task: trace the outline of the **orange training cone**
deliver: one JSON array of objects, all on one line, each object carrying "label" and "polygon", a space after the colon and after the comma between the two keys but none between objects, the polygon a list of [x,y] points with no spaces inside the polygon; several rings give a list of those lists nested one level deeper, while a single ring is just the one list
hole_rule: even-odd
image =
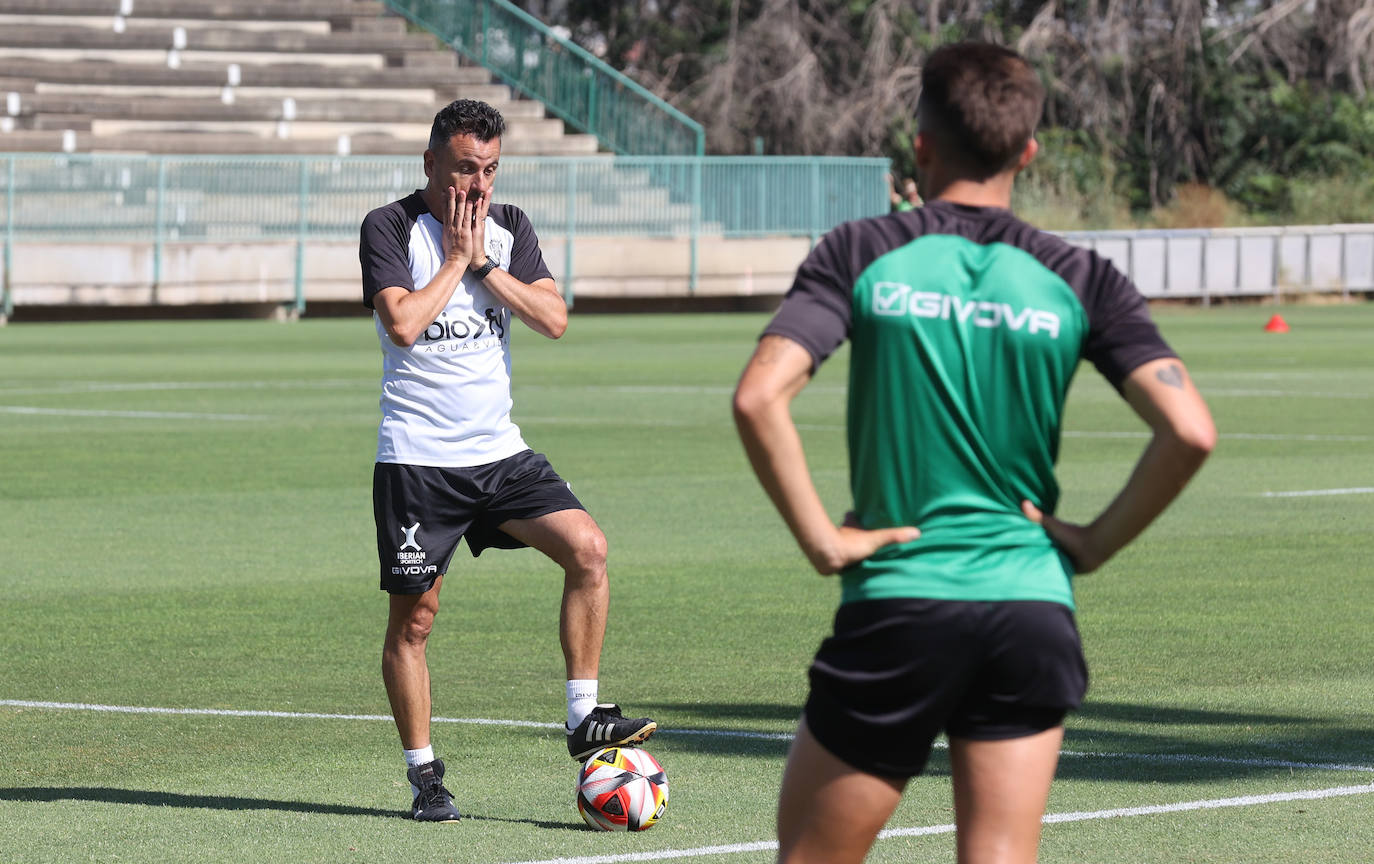
[{"label": "orange training cone", "polygon": [[1290,328],[1281,315],[1275,314],[1269,320],[1263,328],[1265,332],[1272,333],[1284,333],[1289,332]]}]

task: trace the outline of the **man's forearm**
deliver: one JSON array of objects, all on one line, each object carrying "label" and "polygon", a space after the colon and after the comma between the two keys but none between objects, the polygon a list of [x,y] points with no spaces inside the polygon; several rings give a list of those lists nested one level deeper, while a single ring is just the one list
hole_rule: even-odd
[{"label": "man's forearm", "polygon": [[406,347],[414,344],[429,325],[437,319],[449,301],[467,269],[467,263],[459,259],[447,259],[424,288],[414,291],[399,289],[387,289],[388,296],[378,296],[377,308],[382,315],[382,322],[393,343]]},{"label": "man's forearm", "polygon": [[553,339],[561,337],[567,328],[567,305],[565,299],[558,292],[552,280],[540,280],[535,284],[526,284],[506,271],[496,267],[488,273],[483,282],[519,320],[540,334]]},{"label": "man's forearm", "polygon": [[901,526],[872,530],[832,523],[819,497],[806,462],[802,442],[789,410],[792,401],[809,380],[812,366],[811,355],[797,343],[778,335],[764,335],[744,371],[734,397],[733,410],[739,433],[754,472],[813,567],[824,576],[837,573],[888,545],[916,540],[920,533],[915,526]]},{"label": "man's forearm", "polygon": [[1175,437],[1157,432],[1139,459],[1124,487],[1102,513],[1087,526],[1095,550],[1105,561],[1138,536],[1175,500],[1206,459],[1209,449],[1200,448]]},{"label": "man's forearm", "polygon": [[1120,493],[1084,531],[1087,548],[1079,550],[1078,563],[1092,570],[1137,537],[1180,493],[1214,448],[1217,434],[1209,411],[1180,361],[1164,357],[1135,369],[1122,385],[1127,402],[1151,428],[1153,436]]},{"label": "man's forearm", "polygon": [[834,533],[834,527],[820,499],[806,463],[801,439],[785,405],[771,405],[749,414],[736,410],[736,422],[741,439],[755,474],[807,557],[821,572],[834,572],[828,540]]}]

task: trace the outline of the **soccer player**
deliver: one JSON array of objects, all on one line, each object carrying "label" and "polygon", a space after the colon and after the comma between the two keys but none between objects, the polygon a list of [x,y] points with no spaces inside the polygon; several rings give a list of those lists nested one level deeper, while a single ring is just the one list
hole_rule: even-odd
[{"label": "soccer player", "polygon": [[[1211,415],[1177,356],[1162,340],[1137,289],[1105,260],[1022,223],[1009,212],[1013,180],[1038,152],[1033,135],[1044,93],[1030,65],[1011,50],[970,42],[934,51],[924,68],[915,153],[927,204],[919,209],[843,224],[825,236],[799,268],[793,285],[742,374],[734,399],[735,419],[752,467],[815,570],[842,578],[833,634],[822,642],[810,670],[810,691],[783,777],[777,825],[780,862],[860,862],[911,779],[922,772],[937,733],[948,734],[960,863],[1033,863],[1067,712],[1078,706],[1086,688],[1086,669],[1073,616],[1072,575],[1095,570],[1141,532],[1176,497],[1215,444]],[[1120,492],[1093,521],[1079,526],[1053,517],[1060,496],[1054,473],[1066,393],[1081,359],[1090,360],[1149,427],[1153,436]],[[839,527],[830,521],[812,481],[789,406],[819,365],[847,338],[851,341],[847,428],[853,510]]]},{"label": "soccer player", "polygon": [[460,818],[430,740],[431,698],[426,649],[444,576],[460,537],[475,557],[487,548],[536,548],[564,569],[560,638],[566,668],[567,744],[571,757],[582,760],[602,747],[643,742],[657,728],[653,720],[625,718],[615,704],[598,704],[598,671],[609,600],[605,535],[544,456],[530,450],[512,419],[510,333],[512,315],[538,333],[557,340],[567,328],[567,307],[543,260],[535,232],[524,212],[511,204],[491,202],[505,121],[493,107],[479,101],[457,100],[437,113],[423,158],[427,187],[369,213],[362,224],[360,246],[364,304],[372,309],[383,355],[382,412],[372,488],[382,587],[391,597],[383,654],[383,678],[403,746],[416,820],[450,822]]}]

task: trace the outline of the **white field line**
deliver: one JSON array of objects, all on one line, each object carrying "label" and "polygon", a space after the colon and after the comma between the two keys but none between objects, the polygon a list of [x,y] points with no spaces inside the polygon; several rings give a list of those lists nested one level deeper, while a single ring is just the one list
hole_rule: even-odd
[{"label": "white field line", "polygon": [[33,416],[64,416],[102,418],[200,420],[227,421],[263,421],[271,419],[268,415],[252,414],[234,414],[125,410],[65,409],[28,406],[0,405],[0,413]]},{"label": "white field line", "polygon": [[[518,384],[514,387],[518,390],[564,392],[572,389],[581,392],[658,395],[694,395],[729,396],[735,392],[735,386],[715,385],[579,385],[566,386],[562,385]],[[814,384],[807,387],[806,393],[832,395],[843,395],[847,393],[847,385],[836,385]]]},{"label": "white field line", "polygon": [[[347,389],[377,386],[373,379],[330,379],[310,380],[298,379],[275,381],[187,381],[109,382],[94,381],[55,383],[44,387],[0,388],[0,396],[119,392],[172,391],[181,390],[244,390]],[[553,385],[516,383],[515,388],[522,391],[560,391],[576,390],[583,392],[655,395],[693,395],[728,396],[734,392],[734,386],[714,385]],[[1374,394],[1357,392],[1229,388],[1207,388],[1205,395],[1265,398],[1317,398],[1362,400],[1374,398]],[[830,395],[844,395],[847,391],[847,385],[821,385],[808,386],[807,393]],[[1102,395],[1114,395],[1104,389]]]},{"label": "white field line", "polygon": [[[1324,442],[1345,443],[1353,443],[1374,441],[1374,436],[1364,435],[1327,435],[1321,434],[1221,432],[1220,438],[1230,440]],[[1066,430],[1061,433],[1063,438],[1086,439],[1148,439],[1152,433],[1142,430],[1110,431]],[[797,429],[805,431],[844,432],[846,427],[836,424],[818,424],[796,423]]]},{"label": "white field line", "polygon": [[0,388],[0,397],[23,395],[64,395],[84,393],[177,391],[192,390],[287,390],[310,389],[345,389],[361,387],[377,387],[376,381],[369,380],[328,379],[324,380],[241,381],[100,382],[96,381],[56,383],[44,387]]},{"label": "white field line", "polygon": [[1204,388],[1205,397],[1272,398],[1309,398],[1363,400],[1374,398],[1374,394],[1364,393],[1312,391],[1231,389]]},{"label": "white field line", "polygon": [[[1229,433],[1223,432],[1219,434],[1222,439],[1239,440],[1335,442],[1341,443],[1374,441],[1374,436],[1362,435],[1334,435],[1283,433]],[[1111,439],[1148,439],[1152,433],[1146,431],[1081,431],[1069,430],[1063,432],[1062,436],[1068,438]]]},{"label": "white field line", "polygon": [[[1043,824],[1054,824],[1249,806],[1303,800],[1314,800],[1374,793],[1374,783],[1370,784],[1098,810],[1045,814]],[[0,706],[10,707],[169,715],[194,715],[391,721],[390,715],[219,709],[186,709],[0,699]],[[775,840],[611,855],[515,862],[519,864],[618,864],[625,862],[694,858],[777,850]],[[1081,758],[1133,759],[1143,761],[1218,763],[1252,766],[1374,773],[1374,766],[1166,754],[1103,753],[1065,750],[1061,756]],[[480,718],[435,718],[434,722],[534,728],[561,728],[561,724]],[[879,833],[879,839],[947,834],[956,830],[953,824],[886,829]],[[792,736],[780,733],[768,733],[694,729],[664,731],[670,733],[776,739],[786,739]]]},{"label": "white field line", "polygon": [[1374,773],[1374,765],[1302,762],[1275,759],[1224,757],[1187,754],[1157,754],[1060,750],[1060,756],[1064,758],[1094,758],[1133,761],[1236,765],[1263,768],[1287,768],[1293,770],[1317,770],[1343,772]]},{"label": "white field line", "polygon": [[[252,414],[218,414],[210,413],[48,408],[33,406],[0,406],[0,413],[33,416],[63,416],[138,419],[172,419],[226,421],[264,421],[273,419],[270,415]],[[711,421],[677,421],[654,418],[527,416],[519,418],[519,423],[535,425],[607,425],[664,428],[668,427],[687,428],[728,425],[729,420]],[[1374,436],[1266,433],[1220,433],[1221,439],[1244,440],[1354,443],[1374,440]],[[1062,433],[1065,438],[1088,439],[1148,439],[1151,433],[1144,431],[1087,431],[1069,430]],[[818,424],[796,423],[798,430],[822,432],[844,432],[846,427],[838,424]],[[181,387],[171,382],[147,389],[198,389],[198,385]],[[270,386],[271,382],[251,382],[252,386],[263,387]],[[0,391],[0,395],[11,395],[14,391]],[[126,389],[139,389],[136,385]],[[112,386],[108,389],[125,389]],[[58,391],[33,391],[47,393]]]},{"label": "white field line", "polygon": [[[1238,807],[1361,795],[1374,793],[1374,784],[1181,802],[1100,810],[1045,814],[1042,821],[1045,825]],[[777,850],[776,841],[758,841],[746,843],[634,853],[523,861],[515,864],[617,864],[628,862],[702,857]],[[957,829],[953,823],[927,826],[886,829],[877,834],[879,840],[897,837],[927,836],[953,833]]]},{"label": "white field line", "polygon": [[1261,497],[1274,498],[1283,498],[1329,496],[1369,494],[1374,494],[1374,487],[1354,487],[1350,488],[1340,488],[1313,490],[1285,491],[1281,492],[1267,492],[1261,493]]},{"label": "white field line", "polygon": [[[107,713],[146,714],[192,716],[260,717],[291,719],[312,719],[392,722],[392,716],[387,714],[353,714],[236,709],[176,708],[149,706],[127,706],[87,703],[70,703],[24,700],[0,700],[0,707],[7,707],[100,712]],[[430,719],[434,723],[496,726],[501,727],[563,729],[562,723],[482,718],[458,718],[437,716]],[[671,734],[791,741],[791,733],[771,733],[741,730],[675,729],[667,731]]]},{"label": "white field line", "polygon": [[1244,796],[1122,808],[1096,811],[1048,814],[1041,820],[1045,824],[1051,824],[1201,810],[1253,806],[1264,804],[1354,796],[1374,793],[1374,784],[1359,785]]},{"label": "white field line", "polygon": [[1268,370],[1238,370],[1236,371],[1219,371],[1199,372],[1193,375],[1196,380],[1203,381],[1232,378],[1264,380],[1298,380],[1313,379],[1325,381],[1363,380],[1368,377],[1367,373],[1354,370],[1344,370],[1339,373],[1310,371]]},{"label": "white field line", "polygon": [[[236,709],[180,708],[0,699],[0,707],[82,711],[112,713],[193,716],[261,717],[289,719],[313,719],[392,722],[393,717],[387,714],[355,714]],[[1170,754],[1117,753],[1063,750],[1061,756],[1069,758],[1094,758],[1186,763],[1230,764],[1257,767],[1374,773],[1374,766],[1321,762],[1300,762],[1287,760]],[[789,741],[794,737],[791,733],[782,733],[720,729],[662,729],[656,734]],[[483,718],[433,717],[431,722],[521,728],[562,729],[561,723]],[[944,741],[936,741],[936,749],[948,747]]]}]

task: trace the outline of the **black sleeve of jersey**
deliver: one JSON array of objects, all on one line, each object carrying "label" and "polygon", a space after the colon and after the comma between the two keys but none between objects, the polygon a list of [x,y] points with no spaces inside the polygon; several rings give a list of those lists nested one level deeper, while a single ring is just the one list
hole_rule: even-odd
[{"label": "black sleeve of jersey", "polygon": [[851,272],[846,225],[827,234],[800,265],[793,283],[774,317],[764,330],[764,335],[780,335],[798,343],[812,355],[812,372],[848,337],[852,322],[853,278]]},{"label": "black sleeve of jersey", "polygon": [[372,210],[364,220],[361,227],[359,252],[362,274],[363,304],[368,308],[374,308],[373,299],[378,292],[389,287],[401,287],[415,291],[409,265],[409,224],[402,209],[394,204]]},{"label": "black sleeve of jersey", "polygon": [[552,276],[543,259],[537,236],[527,216],[519,208],[512,205],[505,205],[507,226],[514,237],[509,274],[529,285],[541,279],[551,279]]},{"label": "black sleeve of jersey", "polygon": [[1083,299],[1089,322],[1089,329],[1082,353],[1119,392],[1126,377],[1138,367],[1153,360],[1178,356],[1164,340],[1150,316],[1147,303],[1132,282],[1105,259],[1091,252],[1089,287]]}]

